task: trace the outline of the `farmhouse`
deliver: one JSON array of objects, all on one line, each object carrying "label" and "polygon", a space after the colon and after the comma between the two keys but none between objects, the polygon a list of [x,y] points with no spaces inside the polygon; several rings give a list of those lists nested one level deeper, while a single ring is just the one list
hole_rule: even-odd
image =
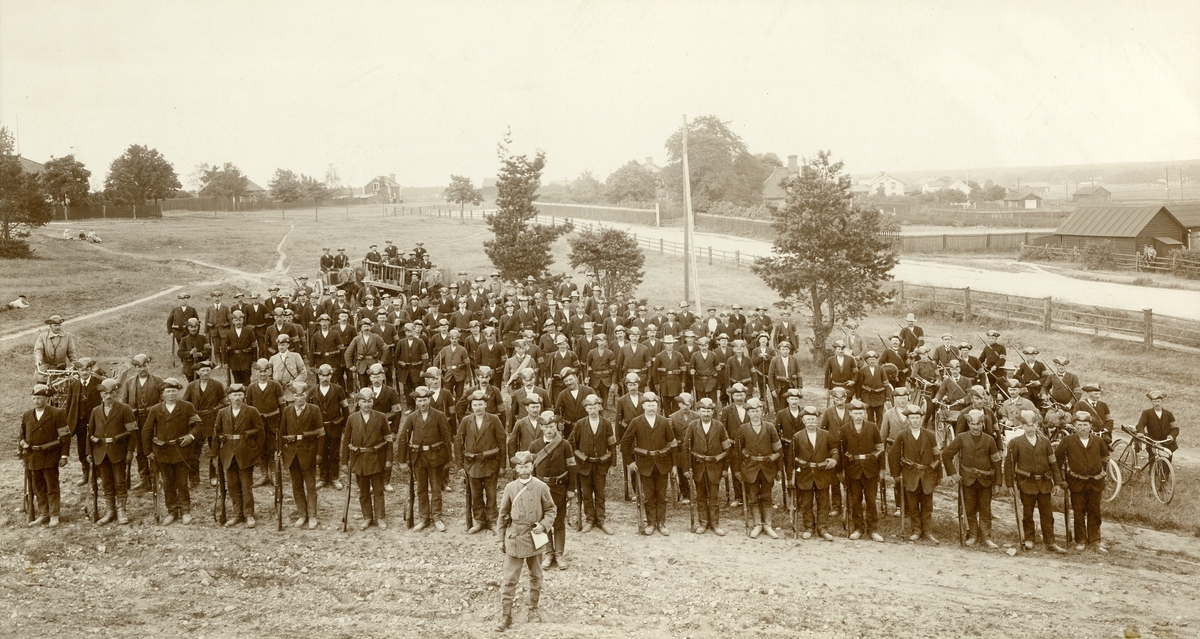
[{"label": "farmhouse", "polygon": [[776,167],[764,182],[762,190],[764,204],[784,205],[787,193],[780,184],[787,177],[799,174],[798,163],[798,155],[788,155],[788,167]]},{"label": "farmhouse", "polygon": [[1040,244],[1070,248],[1082,247],[1095,242],[1107,241],[1113,243],[1116,253],[1131,254],[1141,251],[1145,246],[1153,246],[1160,255],[1164,255],[1172,249],[1186,245],[1188,235],[1187,230],[1164,204],[1130,206],[1110,205],[1081,206],[1050,236],[1046,237]]},{"label": "farmhouse", "polygon": [[387,176],[380,175],[374,178],[363,187],[363,194],[369,198],[374,198],[376,203],[396,203],[400,201],[401,189],[400,185],[395,181],[395,174],[391,174]]},{"label": "farmhouse", "polygon": [[882,195],[887,196],[901,196],[905,194],[906,185],[904,182],[882,172],[878,175],[868,180],[861,180],[858,184],[866,187],[866,192],[871,195],[880,195],[882,190]]},{"label": "farmhouse", "polygon": [[1109,202],[1111,198],[1111,192],[1102,186],[1090,185],[1086,186],[1081,186],[1072,195],[1072,201],[1084,204],[1099,204]]},{"label": "farmhouse", "polygon": [[1015,209],[1024,209],[1028,210],[1037,209],[1041,209],[1043,198],[1032,190],[1028,188],[1019,193],[1011,193],[1006,196],[1003,201],[1006,208]]},{"label": "farmhouse", "polygon": [[947,189],[954,189],[958,190],[965,195],[969,196],[971,192],[971,187],[961,180],[956,179],[949,177],[943,177],[934,179],[927,179],[921,182],[921,193],[926,194],[932,194]]}]

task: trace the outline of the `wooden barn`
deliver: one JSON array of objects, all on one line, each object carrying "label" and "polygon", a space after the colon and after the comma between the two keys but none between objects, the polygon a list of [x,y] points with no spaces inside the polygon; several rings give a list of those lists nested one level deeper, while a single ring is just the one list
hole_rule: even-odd
[{"label": "wooden barn", "polygon": [[1188,239],[1187,229],[1170,211],[1165,204],[1148,205],[1107,205],[1081,206],[1050,236],[1038,244],[1074,248],[1081,248],[1093,242],[1109,241],[1115,245],[1115,253],[1132,254],[1152,245],[1160,255],[1166,255],[1171,249],[1185,246]]},{"label": "wooden barn", "polygon": [[1200,248],[1200,201],[1190,201],[1186,202],[1169,203],[1165,206],[1171,213],[1187,230],[1189,238],[1187,242],[1188,247],[1194,249]]}]

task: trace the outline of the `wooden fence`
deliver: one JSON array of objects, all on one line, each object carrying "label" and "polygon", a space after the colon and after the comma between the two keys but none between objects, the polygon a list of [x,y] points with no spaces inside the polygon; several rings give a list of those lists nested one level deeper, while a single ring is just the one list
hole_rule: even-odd
[{"label": "wooden fence", "polygon": [[577,204],[554,203],[535,201],[534,205],[541,215],[546,215],[558,218],[581,218],[622,223],[637,224],[648,226],[661,226],[663,219],[663,213],[657,205],[652,209],[645,209]]},{"label": "wooden fence", "polygon": [[1147,348],[1160,347],[1192,352],[1200,350],[1200,322],[1191,319],[1155,314],[1151,308],[1135,311],[1065,302],[1051,297],[1038,298],[987,292],[964,288],[949,288],[894,282],[895,301],[908,308],[918,308],[967,320],[979,317],[987,317],[1036,326],[1045,331],[1070,332],[1143,343]]},{"label": "wooden fence", "polygon": [[57,221],[71,221],[89,219],[123,218],[128,219],[157,219],[162,217],[162,207],[153,203],[149,205],[100,205],[72,206],[65,209],[57,204],[53,208],[53,219]]},{"label": "wooden fence", "polygon": [[350,197],[336,197],[321,201],[319,205],[314,199],[303,199],[290,202],[278,202],[268,199],[241,199],[235,204],[231,198],[223,197],[198,197],[194,198],[175,198],[161,201],[162,211],[201,211],[218,212],[283,211],[300,211],[308,209],[366,205],[384,206],[369,199]]},{"label": "wooden fence", "polygon": [[[1127,270],[1138,272],[1154,272],[1172,274],[1193,279],[1200,279],[1200,261],[1190,260],[1178,256],[1173,253],[1165,256],[1156,256],[1152,261],[1142,254],[1106,253],[1097,266],[1102,269]],[[1078,263],[1086,261],[1084,251],[1074,247],[1070,248],[1047,246],[1022,246],[1020,256],[1020,260],[1033,261],[1065,261]]]}]

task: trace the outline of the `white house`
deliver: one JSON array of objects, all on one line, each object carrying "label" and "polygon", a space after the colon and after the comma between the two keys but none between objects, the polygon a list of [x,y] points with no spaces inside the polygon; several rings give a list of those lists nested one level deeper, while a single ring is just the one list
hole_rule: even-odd
[{"label": "white house", "polygon": [[881,187],[885,196],[904,195],[906,186],[904,182],[885,173],[881,172],[879,175],[867,180],[860,180],[859,183],[867,188],[868,195],[879,195]]},{"label": "white house", "polygon": [[942,177],[935,179],[927,179],[921,183],[921,192],[929,194],[937,192],[946,189],[955,189],[969,196],[971,192],[970,188],[964,181],[948,177]]}]

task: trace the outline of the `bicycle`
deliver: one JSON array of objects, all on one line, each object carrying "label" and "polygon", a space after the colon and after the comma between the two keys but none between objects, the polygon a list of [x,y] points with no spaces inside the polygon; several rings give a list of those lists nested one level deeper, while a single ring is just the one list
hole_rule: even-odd
[{"label": "bicycle", "polygon": [[[1121,430],[1130,436],[1129,440],[1120,440],[1113,443],[1108,470],[1109,475],[1102,498],[1106,502],[1112,501],[1120,492],[1123,486],[1133,482],[1138,476],[1149,469],[1150,486],[1152,494],[1163,505],[1169,504],[1173,498],[1174,492],[1175,475],[1172,463],[1172,451],[1161,444],[1167,440],[1159,441],[1137,432],[1128,426],[1122,425]],[[1147,451],[1147,458],[1145,463],[1139,466],[1139,460],[1143,446]]]}]

